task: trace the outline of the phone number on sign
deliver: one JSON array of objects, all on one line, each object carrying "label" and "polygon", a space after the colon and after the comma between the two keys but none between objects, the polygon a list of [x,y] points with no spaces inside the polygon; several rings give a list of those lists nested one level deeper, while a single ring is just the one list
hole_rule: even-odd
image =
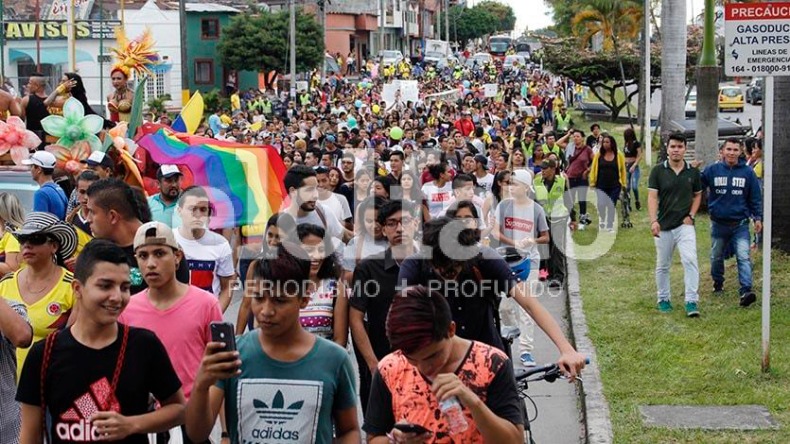
[{"label": "phone number on sign", "polygon": [[782,72],[786,72],[790,71],[790,65],[755,65],[750,67],[751,72],[769,73]]}]

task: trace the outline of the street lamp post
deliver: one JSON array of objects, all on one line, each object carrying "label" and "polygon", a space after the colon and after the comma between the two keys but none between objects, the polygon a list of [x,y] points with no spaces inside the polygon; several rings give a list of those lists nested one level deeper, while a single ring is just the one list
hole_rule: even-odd
[{"label": "street lamp post", "polygon": [[295,4],[295,0],[289,0],[290,14],[289,24],[290,40],[290,73],[291,77],[290,94],[292,100],[296,100],[296,24],[295,15],[296,11]]}]

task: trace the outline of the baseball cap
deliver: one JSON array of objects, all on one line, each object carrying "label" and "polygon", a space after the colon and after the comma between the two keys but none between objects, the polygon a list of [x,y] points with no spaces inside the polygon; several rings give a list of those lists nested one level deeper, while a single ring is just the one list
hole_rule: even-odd
[{"label": "baseball cap", "polygon": [[532,186],[533,180],[533,176],[529,171],[525,170],[514,170],[511,175],[511,180],[515,180],[527,186],[528,188]]},{"label": "baseball cap", "polygon": [[85,163],[89,166],[93,167],[97,166],[101,166],[107,168],[113,167],[112,159],[103,152],[99,151],[93,151],[88,158],[80,161],[81,163]]},{"label": "baseball cap", "polygon": [[30,158],[22,161],[22,164],[27,165],[33,165],[38,166],[42,168],[54,169],[56,164],[56,160],[55,156],[51,153],[47,151],[36,151]]},{"label": "baseball cap", "polygon": [[488,163],[488,160],[485,155],[481,154],[478,154],[474,156],[474,160],[484,165],[485,167]]},{"label": "baseball cap", "polygon": [[330,143],[334,143],[336,140],[335,136],[331,134],[327,134],[325,138],[325,141]]},{"label": "baseball cap", "polygon": [[176,165],[168,164],[162,164],[157,172],[157,179],[167,178],[173,176],[177,174],[183,174]]},{"label": "baseball cap", "polygon": [[181,249],[175,238],[174,234],[171,228],[161,222],[155,221],[151,221],[140,226],[135,234],[133,246],[134,250],[146,245],[165,245],[177,250]]}]

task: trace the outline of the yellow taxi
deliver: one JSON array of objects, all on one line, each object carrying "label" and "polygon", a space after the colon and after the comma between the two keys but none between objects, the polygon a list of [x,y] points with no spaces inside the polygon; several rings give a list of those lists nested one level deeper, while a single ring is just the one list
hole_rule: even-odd
[{"label": "yellow taxi", "polygon": [[719,87],[718,104],[719,111],[730,110],[735,110],[739,112],[743,112],[745,103],[743,91],[739,86],[723,86]]}]

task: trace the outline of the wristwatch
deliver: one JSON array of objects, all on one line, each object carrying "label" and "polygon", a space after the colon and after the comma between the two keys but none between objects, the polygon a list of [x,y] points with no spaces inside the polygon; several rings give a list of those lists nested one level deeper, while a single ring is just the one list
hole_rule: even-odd
[{"label": "wristwatch", "polygon": [[221,434],[221,437],[222,439],[229,438],[229,433],[225,431],[224,430]]},{"label": "wristwatch", "polygon": [[695,219],[694,214],[693,216],[690,212],[687,216],[693,221],[691,222],[695,222]]}]

